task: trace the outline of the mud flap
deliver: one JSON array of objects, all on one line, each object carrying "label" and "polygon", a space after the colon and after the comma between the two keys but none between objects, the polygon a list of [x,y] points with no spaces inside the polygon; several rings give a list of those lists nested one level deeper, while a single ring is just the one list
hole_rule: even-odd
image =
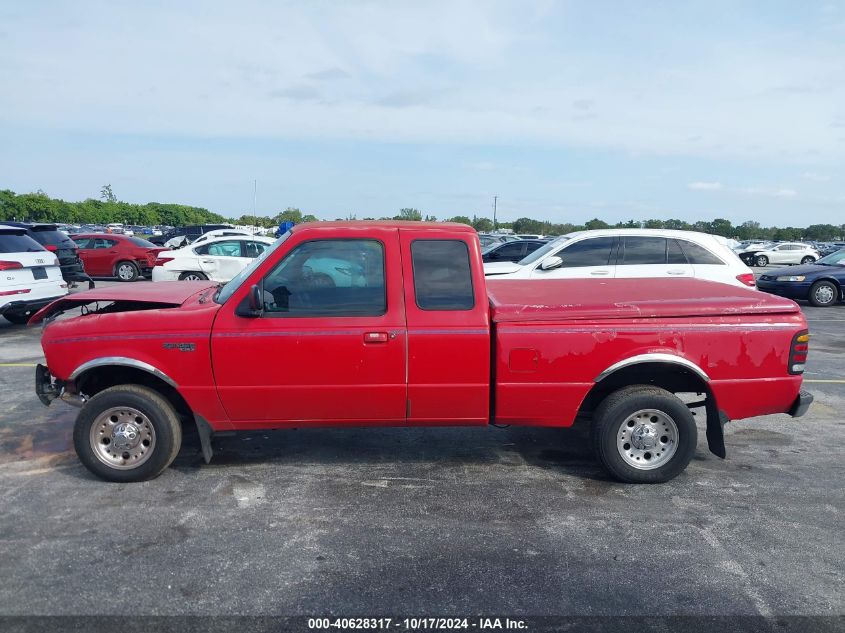
[{"label": "mud flap", "polygon": [[729,421],[726,415],[715,406],[715,403],[711,404],[711,400],[709,397],[706,409],[706,435],[709,450],[715,455],[723,459],[727,456],[724,441],[723,425]]},{"label": "mud flap", "polygon": [[213,431],[208,422],[201,416],[194,414],[203,457],[205,464],[210,463],[213,453],[211,442]]}]

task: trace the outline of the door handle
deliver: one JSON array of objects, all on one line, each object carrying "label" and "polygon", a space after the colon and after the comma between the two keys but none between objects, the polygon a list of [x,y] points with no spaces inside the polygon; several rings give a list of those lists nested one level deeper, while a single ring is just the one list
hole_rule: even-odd
[{"label": "door handle", "polygon": [[605,276],[609,274],[609,271],[603,270],[599,270],[601,271],[592,271],[590,274],[594,276]]},{"label": "door handle", "polygon": [[667,273],[671,275],[682,275],[686,274],[686,271],[682,270],[675,269],[673,270],[668,270]]},{"label": "door handle", "polygon": [[212,260],[202,260],[202,263],[207,264],[212,264],[215,262]]},{"label": "door handle", "polygon": [[365,332],[364,335],[364,343],[387,343],[389,339],[389,336],[387,332]]}]

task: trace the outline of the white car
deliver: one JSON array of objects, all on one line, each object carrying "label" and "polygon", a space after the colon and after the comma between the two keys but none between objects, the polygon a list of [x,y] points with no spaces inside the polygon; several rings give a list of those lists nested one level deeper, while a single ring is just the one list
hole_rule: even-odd
[{"label": "white car", "polygon": [[0,226],[0,314],[14,324],[25,324],[32,314],[52,301],[66,295],[68,291],[67,283],[63,280],[58,260],[56,256],[26,234],[26,229]]},{"label": "white car", "polygon": [[192,244],[177,250],[165,251],[159,254],[152,271],[152,281],[199,280],[210,280],[218,282],[228,282],[269,246],[275,242],[272,238],[244,236],[226,236],[213,238]]},{"label": "white car", "polygon": [[800,243],[781,243],[779,244],[771,244],[755,249],[746,249],[740,256],[748,262],[759,267],[764,267],[770,264],[787,265],[810,264],[818,260],[821,256],[817,250],[808,244]]},{"label": "white car", "polygon": [[697,232],[653,229],[607,229],[576,232],[562,236],[533,252],[517,263],[498,262],[484,264],[485,277],[491,278],[526,279],[583,278],[669,278],[678,277],[697,278],[751,288],[756,286],[754,274],[727,245],[725,238]]},{"label": "white car", "polygon": [[169,248],[181,248],[191,244],[197,244],[213,238],[227,236],[251,236],[252,234],[242,229],[227,228],[225,229],[219,229],[210,231],[201,235],[191,243],[187,235],[180,235],[170,239],[164,245]]}]

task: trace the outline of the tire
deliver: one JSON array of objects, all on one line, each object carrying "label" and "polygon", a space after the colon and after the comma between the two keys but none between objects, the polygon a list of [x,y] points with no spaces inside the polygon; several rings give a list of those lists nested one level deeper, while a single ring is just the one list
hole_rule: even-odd
[{"label": "tire", "polygon": [[179,280],[187,280],[191,281],[200,280],[207,280],[208,278],[205,274],[200,272],[194,271],[187,271],[180,274]]},{"label": "tire", "polygon": [[5,313],[3,316],[10,322],[17,325],[23,325],[27,323],[31,315],[26,313]]},{"label": "tire", "polygon": [[115,268],[116,277],[121,281],[126,282],[132,282],[138,279],[140,275],[140,271],[135,263],[127,261],[120,261]]},{"label": "tire", "polygon": [[105,480],[115,482],[136,482],[155,478],[173,462],[180,448],[182,437],[181,425],[173,407],[162,395],[148,387],[126,384],[109,388],[93,396],[82,408],[75,423],[73,435],[74,447],[81,462],[92,473]]},{"label": "tire", "polygon": [[814,306],[819,307],[828,307],[837,302],[840,296],[840,290],[832,281],[822,280],[813,284],[810,289],[808,298],[810,303]]},{"label": "tire", "polygon": [[608,396],[596,409],[591,430],[593,447],[598,459],[616,479],[628,483],[664,483],[682,473],[691,460],[697,445],[697,430],[694,418],[685,403],[665,389],[646,385],[638,385],[621,389]]},{"label": "tire", "polygon": [[815,262],[816,260],[814,257],[810,256],[806,256],[801,260],[801,264],[810,264]]},{"label": "tire", "polygon": [[769,264],[769,260],[767,256],[759,255],[754,258],[754,262],[757,267],[765,267]]}]

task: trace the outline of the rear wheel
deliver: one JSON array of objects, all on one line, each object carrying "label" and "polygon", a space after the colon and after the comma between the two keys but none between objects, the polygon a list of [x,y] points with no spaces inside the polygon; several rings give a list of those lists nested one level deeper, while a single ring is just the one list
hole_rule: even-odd
[{"label": "rear wheel", "polygon": [[180,274],[179,280],[195,281],[202,280],[207,280],[208,278],[204,273],[193,271],[188,271]]},{"label": "rear wheel", "polygon": [[595,411],[592,432],[593,446],[598,458],[616,479],[629,483],[661,483],[671,480],[686,468],[694,453],[697,443],[697,430],[694,419],[686,404],[670,392],[658,387],[638,385],[616,391],[605,399]]},{"label": "rear wheel", "polygon": [[806,256],[801,259],[801,264],[808,264],[812,263],[816,261],[814,257],[810,256]]},{"label": "rear wheel", "polygon": [[105,480],[119,482],[136,482],[156,477],[174,460],[180,448],[182,435],[180,422],[171,404],[156,391],[140,385],[119,385],[105,390],[92,397],[79,412],[74,428],[74,445],[79,459],[88,470]]},{"label": "rear wheel", "polygon": [[120,281],[129,282],[135,281],[140,276],[140,272],[137,266],[133,262],[123,261],[116,266],[116,275]]},{"label": "rear wheel", "polygon": [[824,280],[814,283],[810,289],[809,296],[809,300],[812,305],[819,307],[827,307],[832,305],[839,299],[839,290],[834,283]]},{"label": "rear wheel", "polygon": [[754,262],[757,267],[764,267],[768,265],[769,261],[768,257],[763,255],[759,255],[755,257]]}]

